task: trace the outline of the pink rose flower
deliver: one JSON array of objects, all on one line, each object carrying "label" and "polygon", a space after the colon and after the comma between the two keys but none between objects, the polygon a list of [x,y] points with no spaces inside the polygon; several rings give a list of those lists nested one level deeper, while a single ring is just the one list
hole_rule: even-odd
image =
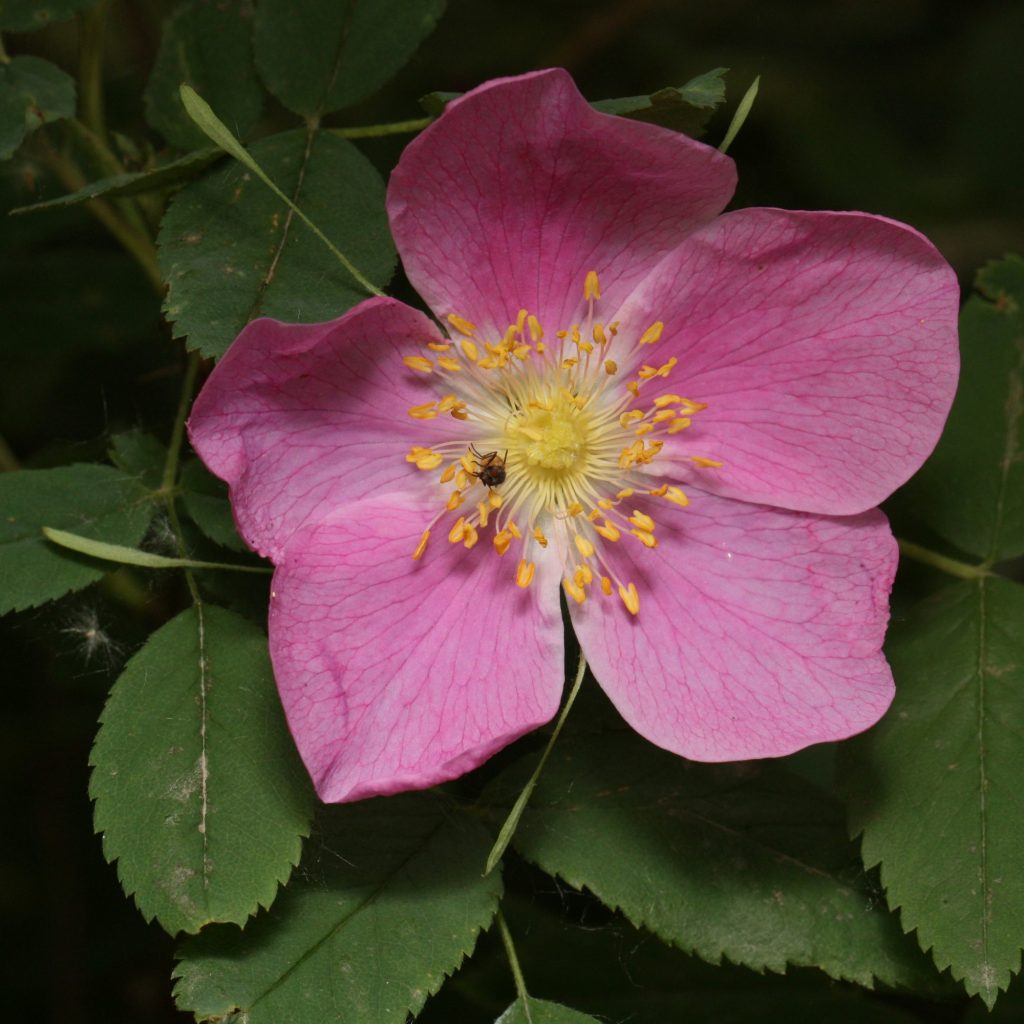
[{"label": "pink rose flower", "polygon": [[460,775],[555,715],[564,683],[560,589],[592,672],[625,719],[649,741],[692,759],[715,761],[777,756],[868,728],[890,705],[894,681],[881,651],[898,551],[878,504],[922,464],[939,437],[957,382],[957,283],[949,267],[926,239],[905,225],[867,214],[744,209],[721,216],[736,184],[733,161],[706,145],[655,126],[596,113],[562,70],[489,82],[460,99],[407,147],[390,180],[387,211],[408,278],[451,335],[418,310],[391,299],[369,299],[329,324],[290,325],[263,318],[245,327],[198,396],[190,423],[191,442],[210,469],[229,483],[238,529],[249,544],[276,564],[269,622],[271,656],[292,733],[322,799],[344,801],[434,785]]}]

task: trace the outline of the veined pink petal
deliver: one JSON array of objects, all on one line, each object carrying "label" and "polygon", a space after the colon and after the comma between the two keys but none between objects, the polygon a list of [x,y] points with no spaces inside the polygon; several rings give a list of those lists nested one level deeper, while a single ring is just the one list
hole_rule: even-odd
[{"label": "veined pink petal", "polygon": [[273,579],[270,617],[270,643],[275,675],[293,736],[322,800],[339,802],[431,786],[465,773],[526,732],[549,720],[557,709],[563,683],[563,643],[556,566],[542,562],[528,591],[514,585],[515,560],[497,557],[485,541],[472,551],[449,543],[440,529],[418,563],[411,558],[431,510],[405,496],[392,495],[349,506],[343,513],[299,531],[290,539]]},{"label": "veined pink petal", "polygon": [[427,421],[409,418],[408,408],[438,399],[438,390],[402,362],[403,356],[425,353],[423,342],[440,339],[433,324],[423,314],[393,299],[370,299],[334,321],[316,325],[286,324],[266,318],[247,325],[212,373],[196,401],[188,424],[191,443],[208,467],[230,484],[233,509],[241,534],[254,549],[276,560],[291,534],[308,520],[316,521],[369,494],[410,487],[418,471],[403,458],[411,446],[466,435],[466,425],[446,415]]},{"label": "veined pink petal", "polygon": [[594,112],[564,70],[555,69],[489,82],[449,106],[441,118],[408,145],[390,180],[387,204],[392,229],[409,280],[439,315],[455,313],[498,335],[523,307],[537,315],[548,332],[569,325],[581,306],[584,277],[591,269],[600,275],[603,308],[613,310],[664,254],[723,209],[736,187],[733,161],[705,145],[660,127]]},{"label": "veined pink petal", "polygon": [[884,218],[852,213],[814,213],[749,208],[726,215],[687,240],[644,283],[617,317],[643,324],[660,318],[667,326],[652,358],[680,360],[665,388],[709,405],[677,440],[675,449],[721,460],[723,468],[698,472],[701,486],[743,500],[829,514],[854,514],[878,504],[918,469],[938,440],[955,392],[958,369],[957,322],[959,292],[954,273],[931,244],[915,230]]},{"label": "veined pink petal", "polygon": [[846,519],[768,509],[696,492],[688,509],[656,511],[658,547],[652,553],[624,540],[612,546],[613,567],[637,585],[640,595],[639,616],[628,616],[618,599],[592,595],[581,607],[569,602],[574,625],[594,674],[628,723],[653,743],[700,761],[723,761],[785,755],[810,744],[844,738],[870,726],[885,712],[893,696],[893,678],[881,651],[888,614],[888,597],[897,562],[897,549],[884,516],[876,510]]}]

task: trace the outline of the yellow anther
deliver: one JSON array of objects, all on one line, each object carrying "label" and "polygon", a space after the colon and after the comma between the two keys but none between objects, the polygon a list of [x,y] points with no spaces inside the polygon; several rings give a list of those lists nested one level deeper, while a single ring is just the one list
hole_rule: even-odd
[{"label": "yellow anther", "polygon": [[413,560],[419,560],[425,552],[430,534],[430,530],[425,530],[412,556]]},{"label": "yellow anther", "polygon": [[643,419],[645,414],[642,410],[634,409],[622,413],[619,418],[620,425],[626,430],[633,424]]},{"label": "yellow anther", "polygon": [[431,419],[436,418],[437,414],[435,407],[436,403],[432,402],[420,405],[411,407],[407,410],[409,416],[418,419]]},{"label": "yellow anther", "polygon": [[478,541],[479,535],[475,527],[471,524],[467,522],[464,527],[464,531],[463,544],[466,549],[472,548]]},{"label": "yellow anther", "polygon": [[653,403],[655,407],[661,409],[667,406],[687,401],[682,396],[671,394],[665,394],[654,399]]},{"label": "yellow anther", "polygon": [[[657,370],[657,375],[663,377],[667,377],[673,368],[677,365],[678,361],[677,357],[672,357]],[[439,359],[439,363],[443,361]]]},{"label": "yellow anther", "polygon": [[587,520],[591,522],[595,522],[601,518],[601,513],[599,509],[595,508],[590,511],[587,515]]},{"label": "yellow anther", "polygon": [[635,509],[633,515],[629,517],[628,521],[641,530],[647,532],[652,532],[656,525],[653,518],[639,510]]},{"label": "yellow anther", "polygon": [[535,538],[542,548],[546,548],[548,545],[548,540],[542,531],[539,527],[535,527],[533,533]]},{"label": "yellow anther", "polygon": [[690,461],[699,466],[709,468],[719,468],[724,464],[720,461],[697,456],[691,456]]},{"label": "yellow anther", "polygon": [[613,360],[608,359],[604,363],[604,367],[606,374],[610,376],[615,374],[618,369],[617,363]]},{"label": "yellow anther", "polygon": [[619,540],[621,536],[620,530],[613,524],[607,520],[602,524],[595,524],[594,528],[597,533],[609,541],[614,542]]},{"label": "yellow anther", "polygon": [[464,355],[472,362],[476,362],[479,356],[479,352],[475,343],[468,339],[460,339],[460,346]]},{"label": "yellow anther", "polygon": [[448,323],[460,333],[468,337],[473,335],[476,330],[476,326],[467,320],[455,314],[448,314],[447,319]]},{"label": "yellow anther", "polygon": [[632,535],[638,538],[645,547],[652,549],[657,546],[657,538],[652,534],[639,529],[630,531]]},{"label": "yellow anther", "polygon": [[460,490],[457,489],[453,491],[448,500],[446,506],[449,511],[453,511],[463,503],[464,497]]},{"label": "yellow anther", "polygon": [[437,404],[440,412],[447,412],[461,404],[456,398],[455,394],[449,394],[442,397]]},{"label": "yellow anther", "polygon": [[516,583],[521,588],[527,588],[533,579],[535,572],[535,564],[524,560],[520,560],[517,570],[516,577]]},{"label": "yellow anther", "polygon": [[468,419],[468,413],[465,404],[460,402],[451,411],[451,417],[464,421]]},{"label": "yellow anther", "polygon": [[573,324],[571,332],[572,341],[577,345],[579,345],[581,338],[580,330],[579,325]]},{"label": "yellow anther", "polygon": [[638,377],[642,380],[646,380],[653,379],[658,373],[658,368],[647,364],[643,364],[637,373]]},{"label": "yellow anther", "polygon": [[459,517],[453,525],[448,535],[448,541],[454,544],[461,542],[465,535],[465,517]]},{"label": "yellow anther", "polygon": [[415,463],[418,469],[423,470],[429,470],[437,468],[443,461],[443,457],[440,453],[432,452],[419,457]]},{"label": "yellow anther", "polygon": [[672,486],[667,488],[664,497],[668,500],[680,506],[685,507],[689,504],[689,499],[680,487]]},{"label": "yellow anther", "polygon": [[525,308],[521,308],[518,312],[516,322],[516,327],[517,333],[521,336],[523,335],[524,329],[528,316],[528,312]]},{"label": "yellow anther", "polygon": [[492,542],[498,555],[504,555],[508,550],[511,545],[513,538],[509,532],[502,530],[494,535]]},{"label": "yellow anther", "polygon": [[471,455],[467,452],[461,456],[460,461],[463,469],[468,473],[474,473],[476,470],[476,465]]},{"label": "yellow anther", "polygon": [[438,352],[446,352],[452,349],[452,343],[427,342],[427,347],[433,351]]},{"label": "yellow anther", "polygon": [[[533,315],[527,316],[527,323],[532,341],[537,342],[543,337],[544,332],[537,318]],[[542,350],[538,346],[538,351]]]},{"label": "yellow anther", "polygon": [[439,366],[451,372],[458,372],[462,370],[462,364],[455,358],[446,356],[438,357],[437,363]]},{"label": "yellow anther", "polygon": [[584,584],[588,585],[592,583],[594,578],[594,574],[589,565],[584,563],[578,566],[576,571],[576,575],[581,578]]},{"label": "yellow anther", "polygon": [[576,569],[573,576],[574,583],[581,589],[585,588],[588,582],[583,571],[583,567],[581,566]]},{"label": "yellow anther", "polygon": [[664,323],[658,320],[648,328],[641,336],[638,343],[642,345],[649,344],[653,344],[660,340],[664,329]]},{"label": "yellow anther", "polygon": [[594,324],[592,332],[594,340],[598,344],[603,346],[608,343],[608,337],[602,324],[599,322]]},{"label": "yellow anther", "polygon": [[616,493],[616,497],[619,501],[632,496],[636,491],[632,488],[623,488]]},{"label": "yellow anther", "polygon": [[463,469],[459,469],[455,479],[456,486],[460,489],[465,489],[469,487],[474,478]]},{"label": "yellow anther", "polygon": [[672,422],[667,428],[667,433],[673,435],[690,426],[692,421],[687,417],[679,417]]},{"label": "yellow anther", "polygon": [[614,502],[609,499],[600,499],[598,503],[599,508],[606,510],[611,510],[614,506]]},{"label": "yellow anther", "polygon": [[612,593],[612,582],[610,578],[606,576],[602,576],[600,582],[601,590],[606,596],[610,596]]},{"label": "yellow anther", "polygon": [[652,423],[645,423],[636,428],[634,432],[636,436],[642,436],[651,432],[655,429],[655,425]]},{"label": "yellow anther", "polygon": [[574,542],[577,549],[583,557],[588,558],[593,556],[595,551],[594,547],[590,540],[580,534],[576,534],[574,538]]},{"label": "yellow anther", "polygon": [[577,603],[582,605],[586,599],[586,591],[574,581],[566,577],[563,580],[563,586],[566,591]]},{"label": "yellow anther", "polygon": [[584,510],[582,505],[578,501],[572,503],[566,510],[567,514],[574,517],[582,514]]},{"label": "yellow anther", "polygon": [[581,352],[590,353],[594,352],[594,347],[592,343],[584,340],[579,342],[578,347]]},{"label": "yellow anther", "polygon": [[490,506],[485,502],[482,501],[478,503],[477,507],[479,515],[479,523],[481,528],[486,528],[490,511]]},{"label": "yellow anther", "polygon": [[637,615],[639,611],[639,597],[635,585],[629,582],[628,587],[619,583],[618,590],[619,595],[629,612],[634,615]]},{"label": "yellow anther", "polygon": [[516,524],[511,520],[507,523],[506,528],[516,540],[521,539],[522,535]]},{"label": "yellow anther", "polygon": [[430,373],[433,369],[433,365],[430,360],[423,356],[414,356],[404,356],[403,361],[409,368],[419,372]]},{"label": "yellow anther", "polygon": [[701,403],[695,402],[689,399],[684,398],[680,400],[683,407],[680,411],[690,414],[696,413],[708,408],[708,403]]},{"label": "yellow anther", "polygon": [[614,336],[618,333],[619,323],[618,321],[614,321],[609,324],[608,328],[611,334]]},{"label": "yellow anther", "polygon": [[637,381],[628,381],[625,386],[628,391],[635,396],[639,396],[640,386]]},{"label": "yellow anther", "polygon": [[516,343],[517,331],[516,325],[512,324],[507,327],[502,339],[501,347],[506,350],[511,350]]},{"label": "yellow anther", "polygon": [[598,277],[595,271],[592,270],[587,273],[585,280],[583,297],[585,301],[590,300],[596,300],[601,298],[600,287]]},{"label": "yellow anther", "polygon": [[538,355],[543,354],[546,350],[546,345],[542,342],[537,342],[535,345],[535,350]]},{"label": "yellow anther", "polygon": [[569,332],[565,329],[556,331],[556,337],[563,340],[568,337]]},{"label": "yellow anther", "polygon": [[656,412],[655,412],[652,418],[652,422],[657,423],[662,423],[674,419],[676,415],[676,411],[672,409],[662,409]]},{"label": "yellow anther", "polygon": [[452,463],[445,469],[440,478],[440,483],[449,483],[454,478],[456,471],[457,463]]},{"label": "yellow anther", "polygon": [[528,358],[531,351],[531,347],[525,344],[521,344],[512,349],[512,354],[523,362]]},{"label": "yellow anther", "polygon": [[492,356],[490,356],[479,360],[477,364],[481,369],[485,369],[487,370],[499,368],[504,365],[502,360]]},{"label": "yellow anther", "polygon": [[560,366],[564,369],[570,369],[577,365],[579,360],[575,358],[564,358]]},{"label": "yellow anther", "polygon": [[501,507],[503,503],[502,497],[498,492],[491,490],[488,496],[488,500],[490,505],[493,509],[497,509]]},{"label": "yellow anther", "polygon": [[664,497],[668,491],[668,484],[663,484],[657,488],[649,490],[648,492],[651,496],[660,497]]}]

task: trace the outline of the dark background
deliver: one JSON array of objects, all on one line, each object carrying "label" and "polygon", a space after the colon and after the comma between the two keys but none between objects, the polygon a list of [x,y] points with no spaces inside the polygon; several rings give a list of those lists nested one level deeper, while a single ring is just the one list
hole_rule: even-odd
[{"label": "dark background", "polygon": [[[883,0],[860,2],[607,0],[600,2],[450,0],[448,14],[408,67],[379,96],[331,123],[366,124],[419,117],[417,97],[432,90],[463,91],[490,77],[554,65],[568,67],[589,99],[648,93],[720,66],[729,66],[727,107],[710,122],[706,140],[718,144],[737,101],[757,74],[762,87],[752,114],[731,151],[741,170],[736,205],[867,210],[910,222],[932,238],[957,270],[965,288],[984,261],[1024,247],[1024,4]],[[0,871],[7,951],[4,1009],[63,1024],[179,1021],[168,995],[173,943],[158,927],[146,925],[123,894],[91,828],[87,757],[104,696],[125,659],[165,614],[166,595],[116,573],[108,583],[44,608],[4,619],[0,653],[6,697],[0,741],[9,807]],[[177,395],[180,352],[160,319],[159,302],[142,274],[81,208],[0,220],[0,469],[102,459],[111,434],[137,426],[165,435]],[[171,0],[122,0],[111,5],[107,54],[108,123],[116,130],[163,145],[142,119],[141,95]],[[0,169],[0,204],[5,209],[61,192],[27,150]],[[43,55],[75,74],[78,30],[73,19],[32,36],[5,36],[8,52]],[[402,137],[371,142],[363,147],[386,175],[407,139]],[[287,113],[269,106],[259,134],[289,124]],[[961,1020],[963,1006],[929,1010],[922,1020]]]}]

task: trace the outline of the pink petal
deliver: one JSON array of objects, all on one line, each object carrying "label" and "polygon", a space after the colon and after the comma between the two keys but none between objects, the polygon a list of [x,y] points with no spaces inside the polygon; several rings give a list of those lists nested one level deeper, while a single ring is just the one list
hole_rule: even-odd
[{"label": "pink petal", "polygon": [[677,439],[673,449],[723,460],[723,468],[700,472],[700,485],[724,495],[782,507],[834,514],[856,513],[878,504],[917,470],[936,444],[955,393],[958,372],[957,323],[959,292],[953,272],[931,244],[911,228],[879,217],[852,213],[813,213],[755,209],[730,213],[688,240],[650,276],[617,316],[641,328],[660,318],[667,326],[650,359],[679,358],[679,365],[662,388],[710,404]]},{"label": "pink petal", "polygon": [[549,720],[557,709],[563,682],[563,635],[559,607],[557,566],[540,565],[529,591],[514,585],[515,560],[497,557],[485,536],[473,550],[451,545],[439,528],[419,563],[411,557],[430,514],[405,497],[394,495],[350,506],[343,515],[304,528],[290,540],[273,580],[270,616],[270,645],[276,678],[292,733],[321,798],[332,803],[432,786],[465,773],[515,739]]},{"label": "pink petal", "polygon": [[419,471],[403,458],[413,444],[427,445],[466,434],[466,426],[448,416],[426,421],[410,419],[407,408],[441,397],[424,376],[404,366],[402,356],[426,353],[422,342],[439,339],[435,326],[421,313],[392,299],[370,299],[334,321],[313,325],[291,325],[268,319],[255,320],[243,330],[213,372],[196,400],[188,426],[192,445],[210,469],[229,483],[235,516],[242,536],[258,551],[276,560],[289,537],[306,521],[322,518],[366,495],[412,486]]},{"label": "pink petal", "polygon": [[387,205],[392,229],[409,279],[430,306],[441,315],[456,313],[488,331],[502,331],[522,306],[538,316],[548,332],[568,325],[581,306],[584,277],[590,269],[599,273],[605,308],[614,309],[664,254],[722,210],[736,187],[733,161],[708,146],[656,126],[597,113],[586,102],[565,70],[555,69],[489,82],[450,105],[441,119],[408,145],[390,180]]},{"label": "pink petal", "polygon": [[595,593],[581,607],[570,601],[573,624],[596,678],[627,721],[642,735],[664,748],[696,760],[721,761],[785,755],[810,744],[843,738],[869,727],[885,712],[893,696],[892,674],[880,650],[888,617],[888,597],[897,563],[897,549],[884,516],[876,510],[851,518],[829,518],[763,508],[695,492],[688,509],[654,511],[660,545],[652,552],[623,540],[611,546],[614,568],[637,585],[640,595],[639,616],[631,617],[618,600]]}]

